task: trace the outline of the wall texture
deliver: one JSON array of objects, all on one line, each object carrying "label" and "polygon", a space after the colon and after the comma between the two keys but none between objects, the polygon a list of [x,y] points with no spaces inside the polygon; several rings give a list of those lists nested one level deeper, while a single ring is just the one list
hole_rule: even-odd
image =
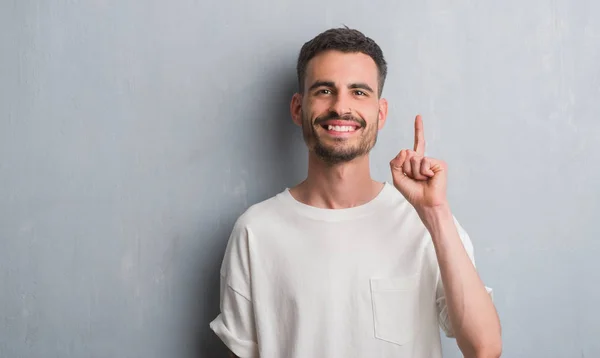
[{"label": "wall texture", "polygon": [[[287,107],[295,88],[295,58],[302,43],[323,30],[344,24],[360,29],[380,43],[391,67],[384,94],[391,103],[390,116],[373,153],[373,176],[380,180],[391,180],[387,163],[401,149],[412,145],[412,121],[417,111],[424,116],[429,155],[447,160],[450,166],[450,195],[455,214],[472,236],[481,277],[493,288],[504,331],[504,357],[600,357],[600,264],[600,94],[600,2],[594,0],[470,1],[466,0],[390,1],[232,1],[2,0],[0,12],[0,357],[179,357],[221,357],[225,350],[207,326],[218,312],[218,269],[233,221],[249,206],[304,178],[307,157],[299,130],[292,124]],[[452,341],[444,343],[447,357],[460,356]]]}]

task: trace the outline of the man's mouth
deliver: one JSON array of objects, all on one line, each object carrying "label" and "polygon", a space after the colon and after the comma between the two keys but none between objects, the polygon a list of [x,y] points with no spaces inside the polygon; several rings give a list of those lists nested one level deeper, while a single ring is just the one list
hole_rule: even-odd
[{"label": "man's mouth", "polygon": [[344,132],[354,132],[357,128],[358,127],[353,126],[349,126],[329,125],[322,125],[323,128],[329,131]]},{"label": "man's mouth", "polygon": [[319,125],[328,132],[332,134],[351,133],[356,131],[362,127],[360,124],[354,121],[342,120],[327,120]]}]

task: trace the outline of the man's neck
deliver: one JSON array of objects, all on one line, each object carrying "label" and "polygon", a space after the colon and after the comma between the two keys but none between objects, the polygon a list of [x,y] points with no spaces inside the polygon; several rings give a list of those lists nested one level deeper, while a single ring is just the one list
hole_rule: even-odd
[{"label": "man's neck", "polygon": [[354,207],[367,203],[376,197],[383,188],[383,183],[374,181],[370,175],[369,155],[365,155],[348,162],[335,165],[326,164],[310,151],[309,155],[308,172],[307,179],[289,191],[295,199],[305,204],[321,208],[338,209]]}]

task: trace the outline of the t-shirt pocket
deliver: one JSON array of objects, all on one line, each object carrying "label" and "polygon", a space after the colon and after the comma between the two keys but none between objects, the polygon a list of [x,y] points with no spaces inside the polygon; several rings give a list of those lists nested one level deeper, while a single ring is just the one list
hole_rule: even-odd
[{"label": "t-shirt pocket", "polygon": [[418,318],[418,310],[417,274],[416,276],[388,278],[370,278],[370,284],[374,325],[374,333],[376,338],[400,345],[403,345],[413,340],[417,328]]}]

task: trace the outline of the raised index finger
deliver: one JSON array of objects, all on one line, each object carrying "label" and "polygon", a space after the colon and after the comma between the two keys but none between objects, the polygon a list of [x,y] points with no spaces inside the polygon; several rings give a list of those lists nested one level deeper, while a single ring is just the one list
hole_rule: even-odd
[{"label": "raised index finger", "polygon": [[422,115],[417,115],[415,121],[415,132],[414,147],[414,151],[419,155],[424,156],[425,152],[425,142],[424,135],[423,122],[421,116]]}]

